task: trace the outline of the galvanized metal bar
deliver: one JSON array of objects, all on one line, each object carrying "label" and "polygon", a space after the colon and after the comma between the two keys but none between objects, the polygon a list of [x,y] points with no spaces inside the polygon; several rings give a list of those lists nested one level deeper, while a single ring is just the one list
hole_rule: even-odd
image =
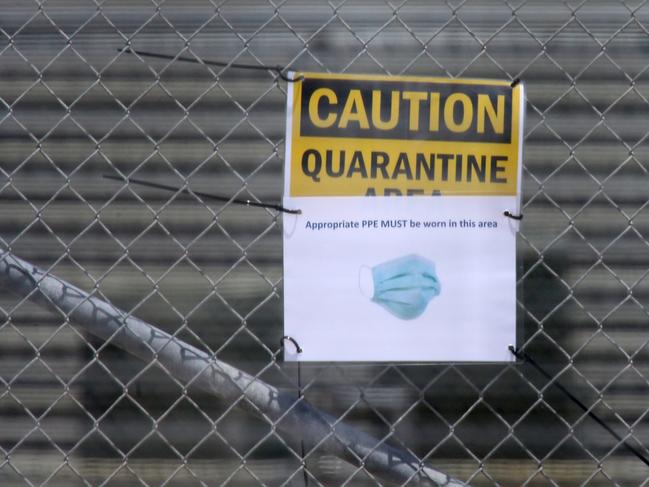
[{"label": "galvanized metal bar", "polygon": [[251,412],[263,414],[279,431],[294,440],[302,440],[308,450],[320,444],[319,450],[336,456],[355,465],[362,463],[363,468],[380,479],[397,484],[457,487],[467,485],[433,468],[422,465],[420,460],[407,451],[393,447],[319,410],[303,399],[297,400],[293,392],[286,392],[264,382],[145,322],[9,253],[0,253],[0,285],[13,294],[62,313],[72,322],[94,335],[146,361],[156,361],[178,380],[186,384],[190,383],[227,401],[233,401],[245,397],[237,403]]}]

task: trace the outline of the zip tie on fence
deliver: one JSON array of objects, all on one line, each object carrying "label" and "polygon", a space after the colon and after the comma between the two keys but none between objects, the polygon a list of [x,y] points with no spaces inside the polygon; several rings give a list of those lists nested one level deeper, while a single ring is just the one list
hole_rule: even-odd
[{"label": "zip tie on fence", "polygon": [[284,72],[287,68],[283,66],[258,65],[239,63],[226,62],[185,56],[176,56],[146,51],[137,50],[127,47],[122,49],[118,49],[119,52],[134,54],[144,57],[148,57],[169,60],[175,60],[193,63],[221,67],[241,69],[256,70],[273,71],[283,80],[290,83],[304,80],[303,75],[293,79],[288,77]]},{"label": "zip tie on fence", "polygon": [[208,199],[251,207],[267,208],[290,214],[301,214],[301,209],[288,209],[278,204],[258,202],[255,201],[232,198],[225,196],[206,193],[192,190],[188,188],[177,187],[170,185],[158,183],[130,177],[124,177],[105,174],[102,176],[107,179],[130,183],[184,194],[199,196],[203,198]]},{"label": "zip tie on fence", "polygon": [[286,335],[282,337],[280,344],[281,347],[284,348],[284,342],[287,340],[291,342],[292,342],[295,347],[297,353],[299,354],[303,352],[303,350],[300,346],[298,342],[293,337]]},{"label": "zip tie on fence", "polygon": [[512,344],[508,348],[515,357],[531,365],[545,377],[552,382],[553,385],[582,409],[590,417],[594,420],[608,432],[625,447],[645,464],[649,467],[649,459],[625,440],[598,416],[593,412],[579,399],[557,380],[541,366],[526,352],[516,349]]},{"label": "zip tie on fence", "polygon": [[517,215],[512,213],[508,210],[505,210],[503,213],[504,216],[519,221],[523,219],[523,214],[519,214]]}]

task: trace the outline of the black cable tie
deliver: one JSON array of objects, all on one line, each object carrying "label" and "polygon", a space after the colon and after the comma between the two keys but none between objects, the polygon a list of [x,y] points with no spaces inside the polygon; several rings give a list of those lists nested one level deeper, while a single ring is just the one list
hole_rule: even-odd
[{"label": "black cable tie", "polygon": [[582,409],[588,416],[594,420],[615,438],[619,442],[642,461],[645,465],[649,466],[649,459],[625,440],[591,410],[579,399],[574,395],[564,386],[542,367],[527,353],[516,349],[512,344],[508,348],[515,357],[530,364],[553,384],[558,389]]},{"label": "black cable tie", "polygon": [[519,221],[523,219],[523,214],[516,215],[507,210],[506,209],[503,213],[504,216]]},{"label": "black cable tie", "polygon": [[231,68],[254,70],[269,70],[274,72],[283,80],[287,82],[297,82],[303,80],[303,75],[293,79],[284,74],[286,67],[282,66],[257,65],[225,62],[185,56],[176,56],[146,51],[141,51],[127,47],[122,49],[118,49],[119,52],[134,54],[144,57],[148,57],[169,60],[176,60],[198,64],[203,64],[213,66]]},{"label": "black cable tie", "polygon": [[229,203],[253,207],[266,208],[290,214],[301,214],[301,209],[288,209],[278,204],[266,203],[227,197],[227,196],[216,195],[192,190],[187,188],[182,188],[164,184],[152,182],[134,178],[124,177],[105,174],[102,176],[107,179],[130,183],[170,191],[199,196],[203,198]]},{"label": "black cable tie", "polygon": [[293,337],[286,335],[287,336],[283,336],[280,342],[280,347],[284,348],[284,342],[287,340],[291,342],[292,342],[295,347],[298,354],[302,353],[304,351],[303,350],[298,343]]},{"label": "black cable tie", "polygon": [[517,77],[510,83],[510,87],[513,88],[514,88],[521,82],[520,78]]}]

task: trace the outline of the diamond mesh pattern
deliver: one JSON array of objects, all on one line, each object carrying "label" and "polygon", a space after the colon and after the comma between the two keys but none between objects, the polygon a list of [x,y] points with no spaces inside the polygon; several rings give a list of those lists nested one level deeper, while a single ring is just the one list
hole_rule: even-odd
[{"label": "diamond mesh pattern", "polygon": [[[305,365],[283,364],[278,358],[282,327],[281,220],[272,210],[244,208],[102,179],[102,174],[137,177],[251,200],[278,201],[281,197],[285,85],[272,71],[250,71],[149,58],[119,51],[127,47],[185,57],[329,71],[524,79],[528,94],[524,180],[524,220],[519,239],[519,310],[522,326],[520,345],[626,441],[647,456],[649,371],[649,130],[649,6],[646,1],[530,1],[447,2],[359,0],[336,1],[214,0],[40,0],[32,2],[0,1],[0,200],[0,245],[22,257],[267,382],[300,393],[314,405],[472,485],[579,486],[648,485],[649,468],[535,371],[526,365]],[[256,485],[380,485],[371,473],[324,453],[320,444],[306,451],[279,435],[271,421],[240,412],[242,398],[231,403],[189,390],[156,363],[143,363],[74,327],[65,318],[3,293],[0,303],[0,484],[9,486]]]}]

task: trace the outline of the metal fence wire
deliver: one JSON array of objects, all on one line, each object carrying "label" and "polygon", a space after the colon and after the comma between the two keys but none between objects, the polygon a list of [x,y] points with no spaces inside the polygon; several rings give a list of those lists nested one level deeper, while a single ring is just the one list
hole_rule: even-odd
[{"label": "metal fence wire", "polygon": [[[649,332],[649,150],[649,6],[646,1],[381,1],[51,0],[17,2],[0,0],[0,314],[0,484],[4,486],[387,485],[558,486],[649,486]],[[523,195],[525,217],[518,240],[520,339],[521,361],[511,364],[286,364],[281,361],[282,315],[282,219],[276,210],[235,206],[234,199],[281,201],[286,82],[274,70],[238,70],[238,63],[318,71],[524,79],[527,89]],[[228,196],[225,202],[106,179],[102,175],[137,178]],[[138,55],[133,50],[171,55],[171,60]],[[170,358],[175,349],[185,362],[178,369]]]}]

